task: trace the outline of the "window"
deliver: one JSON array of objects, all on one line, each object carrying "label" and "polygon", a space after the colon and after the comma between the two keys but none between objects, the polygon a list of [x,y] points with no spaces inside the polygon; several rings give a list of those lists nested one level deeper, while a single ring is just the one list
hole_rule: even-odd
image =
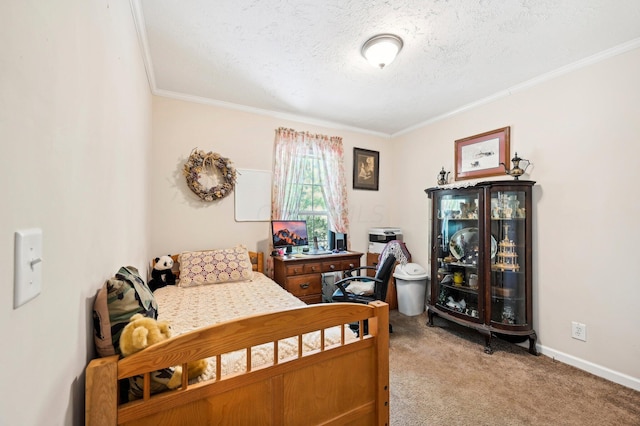
[{"label": "window", "polygon": [[322,172],[323,168],[320,165],[320,159],[312,154],[303,157],[303,166],[302,181],[297,184],[291,183],[299,188],[299,209],[296,219],[302,219],[307,221],[307,227],[310,240],[314,237],[317,237],[319,246],[328,247],[328,217],[327,204],[322,182]]},{"label": "window", "polygon": [[280,128],[276,131],[272,201],[272,219],[277,220],[302,219],[307,220],[309,237],[317,237],[319,246],[328,246],[327,234],[329,229],[341,233],[348,233],[348,208],[345,183],[342,139],[338,137],[330,137],[322,135],[314,135],[304,132],[297,132],[291,129]]}]

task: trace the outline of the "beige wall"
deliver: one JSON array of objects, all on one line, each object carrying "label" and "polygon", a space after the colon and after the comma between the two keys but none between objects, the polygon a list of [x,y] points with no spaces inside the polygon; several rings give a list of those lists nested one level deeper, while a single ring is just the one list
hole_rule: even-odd
[{"label": "beige wall", "polygon": [[[3,327],[3,342],[0,359],[4,374],[0,383],[0,425],[67,425],[83,423],[84,397],[84,369],[93,352],[91,307],[97,288],[123,264],[143,265],[148,257],[147,205],[146,201],[148,165],[151,137],[151,98],[128,2],[65,0],[51,2],[31,0],[4,2],[0,16],[0,137],[2,147],[0,173],[2,208],[0,228],[0,323]],[[43,291],[37,298],[17,309],[13,309],[13,253],[14,231],[37,226],[43,230]]]},{"label": "beige wall", "polygon": [[[453,171],[454,140],[510,125],[512,152],[535,163],[527,177],[537,182],[534,193],[534,324],[543,353],[633,387],[640,390],[640,308],[640,282],[635,271],[640,204],[637,198],[640,169],[634,160],[640,156],[638,140],[640,133],[640,48],[561,76],[486,105],[427,126],[392,140],[398,191],[394,200],[410,200],[411,209],[396,203],[391,219],[405,229],[406,241],[418,262],[427,265],[429,256],[428,233],[429,202],[423,190],[434,185],[441,166]],[[571,338],[571,320],[587,324],[587,342],[582,342]]]},{"label": "beige wall", "polygon": [[[367,247],[366,229],[373,226],[390,226],[388,201],[394,194],[393,146],[384,138],[337,129],[323,127],[241,111],[154,96],[153,145],[150,188],[151,247],[153,256],[190,250],[227,247],[243,243],[251,250],[268,251],[269,222],[235,222],[234,194],[210,203],[202,202],[188,187],[181,168],[195,146],[206,152],[212,151],[231,159],[237,169],[272,170],[275,130],[279,127],[288,127],[296,130],[342,137],[345,151],[345,173],[348,184],[349,210],[352,249],[365,252]],[[352,190],[352,174],[353,146],[380,151],[380,191]]]}]

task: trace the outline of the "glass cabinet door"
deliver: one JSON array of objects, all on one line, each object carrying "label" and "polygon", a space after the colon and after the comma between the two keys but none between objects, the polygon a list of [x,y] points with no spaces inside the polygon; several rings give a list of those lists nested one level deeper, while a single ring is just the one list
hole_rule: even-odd
[{"label": "glass cabinet door", "polygon": [[435,316],[475,329],[485,336],[485,353],[492,353],[491,340],[494,336],[508,337],[516,343],[529,339],[529,352],[537,355],[536,344],[537,337],[532,325],[533,320],[532,297],[532,235],[533,201],[532,196],[534,181],[509,180],[482,181],[472,185],[455,188],[434,187],[425,190],[431,200],[431,282],[429,300],[427,304],[428,326],[434,326]]},{"label": "glass cabinet door", "polygon": [[442,192],[437,194],[434,199],[435,243],[436,241],[435,254],[437,265],[436,298],[435,303],[438,307],[456,316],[464,317],[466,320],[479,322],[483,315],[483,298],[479,288],[479,277],[481,277],[482,262],[479,253],[481,249],[482,242],[479,230],[480,202],[479,197],[480,191],[472,191]]},{"label": "glass cabinet door", "polygon": [[497,248],[491,259],[490,287],[491,293],[491,321],[493,326],[506,325],[513,327],[527,324],[527,313],[526,274],[529,267],[526,262],[527,238],[526,229],[527,213],[525,203],[525,192],[516,190],[496,191],[492,190],[490,196],[490,212],[491,234],[497,242]]}]

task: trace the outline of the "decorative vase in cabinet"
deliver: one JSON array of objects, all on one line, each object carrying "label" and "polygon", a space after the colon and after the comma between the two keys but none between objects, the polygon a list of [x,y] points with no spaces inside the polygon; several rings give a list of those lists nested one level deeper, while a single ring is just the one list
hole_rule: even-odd
[{"label": "decorative vase in cabinet", "polygon": [[536,343],[537,337],[533,328],[532,295],[532,192],[535,181],[510,180],[481,182],[460,188],[446,187],[435,187],[424,190],[431,200],[431,276],[437,278],[431,280],[431,291],[427,305],[428,325],[433,326],[435,316],[475,329],[485,336],[485,352],[492,353],[491,339],[497,336],[513,342],[529,341],[529,352],[537,356]]}]

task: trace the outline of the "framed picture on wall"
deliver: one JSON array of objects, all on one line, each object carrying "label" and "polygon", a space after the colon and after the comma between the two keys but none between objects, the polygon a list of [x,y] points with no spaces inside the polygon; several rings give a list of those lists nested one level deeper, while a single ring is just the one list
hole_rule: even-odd
[{"label": "framed picture on wall", "polygon": [[354,148],[353,163],[353,189],[372,190],[377,191],[379,186],[379,152],[375,151],[358,148]]},{"label": "framed picture on wall", "polygon": [[503,128],[494,130],[455,141],[455,180],[473,179],[492,176],[505,175],[505,170],[501,163],[506,164],[509,158],[510,142],[510,127]]}]

